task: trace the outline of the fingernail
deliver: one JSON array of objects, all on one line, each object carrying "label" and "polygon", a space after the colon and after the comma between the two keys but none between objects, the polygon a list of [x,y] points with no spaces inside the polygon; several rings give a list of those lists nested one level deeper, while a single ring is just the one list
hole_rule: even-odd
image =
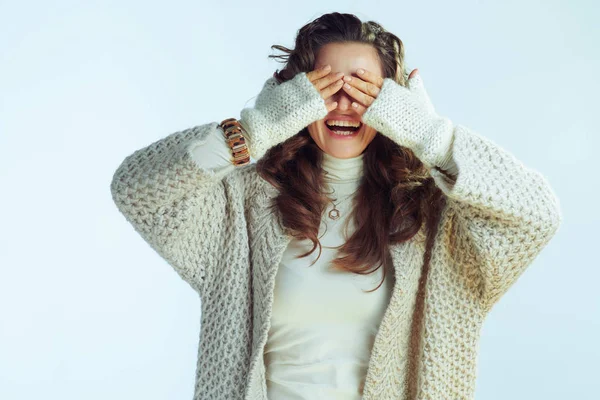
[{"label": "fingernail", "polygon": [[362,69],[358,69],[357,73],[362,75],[364,72],[364,70]]},{"label": "fingernail", "polygon": [[331,68],[332,67],[328,64],[329,65],[324,66],[325,71],[326,70]]}]

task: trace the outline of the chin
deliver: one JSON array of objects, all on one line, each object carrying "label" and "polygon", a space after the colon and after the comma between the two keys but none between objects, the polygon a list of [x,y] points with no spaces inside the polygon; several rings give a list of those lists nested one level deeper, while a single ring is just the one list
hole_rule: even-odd
[{"label": "chin", "polygon": [[329,146],[325,152],[331,156],[342,159],[353,158],[358,156],[364,152],[364,148],[358,149],[341,149],[331,146]]}]

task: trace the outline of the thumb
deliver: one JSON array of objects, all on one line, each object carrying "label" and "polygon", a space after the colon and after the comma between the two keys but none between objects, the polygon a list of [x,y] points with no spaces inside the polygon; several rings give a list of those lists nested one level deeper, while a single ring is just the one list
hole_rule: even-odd
[{"label": "thumb", "polygon": [[413,96],[426,108],[428,112],[433,113],[435,112],[434,107],[428,95],[424,85],[423,80],[420,74],[417,73],[413,75],[413,77],[408,79],[408,87]]}]

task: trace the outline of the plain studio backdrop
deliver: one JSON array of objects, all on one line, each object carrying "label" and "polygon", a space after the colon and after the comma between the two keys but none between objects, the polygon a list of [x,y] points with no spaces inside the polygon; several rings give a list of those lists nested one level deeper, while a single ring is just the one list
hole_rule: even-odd
[{"label": "plain studio backdrop", "polygon": [[200,301],[194,291],[149,247],[120,214],[111,199],[110,184],[113,173],[127,155],[175,131],[239,115],[242,108],[252,105],[265,80],[283,65],[267,57],[273,44],[291,46],[298,29],[318,16],[331,11],[353,13],[363,20],[376,20],[404,42],[408,70],[418,67],[437,112],[486,136],[547,177],[560,199],[565,221],[553,239],[487,317],[480,342],[476,399],[597,399],[600,352],[598,230],[599,91],[599,5],[593,1],[455,1],[451,2],[367,1],[242,2],[73,1],[0,2],[0,178],[2,182],[0,248],[0,398],[9,400],[34,399],[192,399],[200,325]]}]

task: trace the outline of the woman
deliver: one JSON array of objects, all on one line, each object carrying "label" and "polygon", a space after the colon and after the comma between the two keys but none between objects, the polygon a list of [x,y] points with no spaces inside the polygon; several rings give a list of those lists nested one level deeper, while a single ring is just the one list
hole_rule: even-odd
[{"label": "woman", "polygon": [[[111,189],[115,204],[141,235],[201,295],[202,318],[194,399],[415,399],[461,399],[474,397],[479,333],[486,315],[555,234],[561,222],[559,202],[545,178],[491,141],[435,112],[416,69],[407,75],[404,65],[404,50],[401,40],[374,22],[362,22],[352,14],[331,13],[321,16],[298,31],[295,50],[274,46],[288,53],[286,68],[266,81],[253,107],[241,110],[238,140],[225,141],[228,123],[208,123],[172,134],[128,156],[114,174]],[[258,161],[249,165],[245,152]]]}]

